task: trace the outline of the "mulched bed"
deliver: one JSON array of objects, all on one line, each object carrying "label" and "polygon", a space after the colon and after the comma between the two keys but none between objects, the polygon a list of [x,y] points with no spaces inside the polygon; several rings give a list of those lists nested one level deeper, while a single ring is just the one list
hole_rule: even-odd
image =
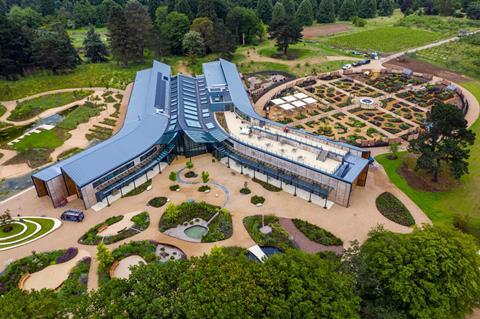
[{"label": "mulched bed", "polygon": [[401,225],[406,226],[412,226],[416,223],[414,219],[409,211],[401,201],[392,194],[388,192],[384,192],[377,197],[376,202],[376,206],[379,211],[383,216],[392,221]]}]

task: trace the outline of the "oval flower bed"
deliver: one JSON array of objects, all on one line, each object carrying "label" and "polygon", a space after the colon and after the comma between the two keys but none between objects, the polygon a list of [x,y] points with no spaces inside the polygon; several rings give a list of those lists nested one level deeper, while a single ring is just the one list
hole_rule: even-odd
[{"label": "oval flower bed", "polygon": [[383,216],[392,221],[404,226],[412,226],[415,224],[415,220],[409,211],[401,201],[392,194],[388,192],[384,192],[377,197],[376,202],[376,206],[379,211]]},{"label": "oval flower bed", "polygon": [[8,265],[6,269],[0,274],[0,295],[5,293],[12,289],[17,288],[19,282],[23,275],[37,272],[49,266],[69,261],[70,260],[75,257],[78,252],[78,248],[70,248],[68,249],[58,250],[42,253],[34,253],[31,255],[15,261]]},{"label": "oval flower bed", "polygon": [[163,206],[168,202],[168,198],[166,197],[155,197],[150,200],[149,199],[148,205],[157,208],[159,208]]},{"label": "oval flower bed", "polygon": [[202,219],[205,221],[209,221],[218,211],[218,215],[208,224],[208,231],[201,239],[202,242],[213,242],[226,239],[232,236],[233,231],[233,227],[230,213],[225,209],[220,209],[220,207],[209,204],[205,202],[185,202],[177,206],[170,204],[166,209],[160,220],[159,226],[159,230],[163,232],[181,225],[187,224],[196,219]]},{"label": "oval flower bed", "polygon": [[299,219],[291,219],[297,229],[302,232],[305,236],[314,242],[324,245],[329,246],[339,246],[344,244],[342,240],[326,230],[322,228],[303,220]]},{"label": "oval flower bed", "polygon": [[261,196],[255,195],[251,197],[251,203],[255,205],[263,205],[265,201],[265,198]]},{"label": "oval flower bed", "polygon": [[248,232],[253,240],[260,246],[271,246],[276,247],[284,251],[290,248],[296,248],[295,243],[291,240],[289,235],[287,231],[279,224],[279,218],[273,215],[266,215],[264,218],[264,223],[272,228],[272,232],[268,234],[264,234],[259,231],[262,226],[262,215],[254,215],[243,218],[243,223]]},{"label": "oval flower bed", "polygon": [[123,215],[110,217],[102,223],[98,224],[93,227],[78,240],[79,244],[91,245],[96,245],[102,241],[106,244],[110,244],[124,239],[132,236],[136,234],[141,231],[145,230],[150,225],[150,220],[148,212],[145,211],[132,217],[131,220],[133,222],[133,226],[127,228],[120,231],[115,235],[111,236],[102,236],[98,235],[101,231],[116,223],[120,222],[124,217]]}]

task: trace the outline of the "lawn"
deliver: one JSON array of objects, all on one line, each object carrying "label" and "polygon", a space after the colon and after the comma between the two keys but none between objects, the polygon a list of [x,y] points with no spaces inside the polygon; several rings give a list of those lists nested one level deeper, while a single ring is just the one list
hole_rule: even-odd
[{"label": "lawn", "polygon": [[82,91],[65,92],[53,94],[42,96],[28,100],[18,103],[9,116],[7,120],[16,121],[21,121],[25,120],[30,119],[43,112],[49,109],[62,106],[82,99],[93,93],[92,91],[88,90],[80,90]]},{"label": "lawn", "polygon": [[73,111],[69,112],[63,120],[56,126],[63,129],[68,130],[72,130],[76,128],[79,124],[88,122],[91,117],[98,116],[103,109],[103,107],[98,106],[91,102],[87,102],[75,108]]},{"label": "lawn", "polygon": [[480,21],[463,18],[446,17],[436,16],[431,16],[425,15],[421,16],[415,15],[409,15],[399,20],[395,25],[413,28],[417,28],[452,35],[456,35],[457,32],[463,29],[467,29],[472,30],[480,27]]},{"label": "lawn", "polygon": [[112,61],[107,63],[89,64],[81,64],[73,71],[68,73],[57,75],[53,75],[48,72],[40,72],[33,75],[27,76],[17,81],[12,81],[0,80],[0,101],[12,100],[43,92],[59,89],[68,88],[103,87],[109,87],[123,89],[134,80],[137,71],[151,67],[151,59],[146,59],[145,63],[132,65],[127,67],[123,67]]},{"label": "lawn", "polygon": [[[34,235],[28,238],[37,228],[31,223],[25,223],[28,229],[24,233],[15,237],[5,240],[0,240],[1,246],[0,244],[0,249],[4,249],[13,246],[19,245],[32,240],[41,236],[46,233],[52,229],[54,225],[54,220],[47,218],[24,218],[27,220],[33,221],[39,224],[42,228]],[[10,244],[8,243],[19,240],[20,241]]]},{"label": "lawn", "polygon": [[[428,216],[435,224],[452,224],[453,220],[455,214],[468,214],[471,218],[466,228],[467,231],[475,236],[480,242],[480,203],[478,195],[480,188],[480,165],[476,165],[480,160],[480,121],[477,120],[471,129],[477,134],[477,141],[472,147],[469,161],[470,163],[469,167],[470,173],[461,179],[461,185],[453,190],[442,192],[428,192],[416,190],[409,186],[403,177],[398,174],[397,170],[401,165],[403,156],[406,154],[402,152],[397,160],[389,160],[386,153],[376,157],[377,161],[384,167],[391,181],[412,199]],[[480,100],[480,82],[474,81],[462,84],[466,88],[470,91]]]},{"label": "lawn", "polygon": [[[85,28],[73,29],[68,29],[67,31],[69,36],[70,36],[73,46],[77,49],[83,48],[83,42],[87,33],[89,29],[88,27],[83,27]],[[108,31],[106,27],[101,27],[103,28],[95,28],[95,31],[100,34],[101,39],[106,45],[107,41],[107,33]]]},{"label": "lawn", "polygon": [[38,133],[33,133],[25,137],[17,143],[14,144],[14,148],[19,152],[26,151],[26,150],[42,148],[45,149],[54,149],[58,147],[63,144],[64,140],[58,135],[56,130],[45,130]]},{"label": "lawn", "polygon": [[418,29],[412,32],[412,29],[404,27],[396,27],[386,26],[354,33],[332,37],[326,41],[327,43],[335,47],[343,49],[362,50],[372,50],[382,52],[395,52],[433,42],[445,36],[445,34]]}]

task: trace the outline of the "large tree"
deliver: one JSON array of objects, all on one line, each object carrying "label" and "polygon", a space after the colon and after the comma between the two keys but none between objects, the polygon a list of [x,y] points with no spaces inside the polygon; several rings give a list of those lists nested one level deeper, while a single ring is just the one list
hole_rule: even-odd
[{"label": "large tree", "polygon": [[291,14],[292,14],[297,11],[296,10],[295,2],[292,0],[281,0],[281,2],[283,5],[285,9],[286,13]]},{"label": "large tree", "polygon": [[173,11],[166,16],[166,22],[160,27],[163,29],[162,32],[165,32],[166,37],[168,38],[170,47],[173,54],[180,54],[183,52],[182,47],[182,42],[184,36],[189,30],[190,23],[188,17],[184,14]]},{"label": "large tree", "polygon": [[176,0],[175,3],[174,11],[184,14],[190,19],[193,19],[194,16],[192,10],[188,1],[186,0]]},{"label": "large tree", "polygon": [[215,2],[211,0],[199,0],[198,3],[197,17],[206,17],[212,21],[215,21],[217,17],[215,6]]},{"label": "large tree", "polygon": [[378,14],[381,16],[390,16],[393,14],[394,10],[394,4],[392,0],[379,0],[378,5]]},{"label": "large tree", "polygon": [[137,1],[132,0],[127,3],[125,9],[125,13],[127,32],[127,46],[126,50],[127,58],[131,61],[138,62],[142,62],[144,58],[144,50],[147,48],[152,46],[152,29],[153,27],[149,16],[144,6]]},{"label": "large tree", "polygon": [[302,0],[296,12],[295,16],[299,24],[303,26],[306,25],[308,26],[313,24],[314,18],[314,11],[311,3],[310,0]]},{"label": "large tree", "polygon": [[191,25],[190,28],[191,31],[195,31],[199,33],[203,39],[207,50],[211,52],[213,44],[216,40],[214,36],[214,24],[209,18],[205,17],[200,17],[193,20]]},{"label": "large tree", "polygon": [[321,23],[331,23],[335,22],[335,1],[333,0],[321,0],[319,7],[317,20]]},{"label": "large tree", "polygon": [[105,45],[101,39],[99,34],[95,30],[93,27],[90,27],[83,42],[85,52],[85,56],[89,61],[94,63],[103,62],[107,60],[108,51]]},{"label": "large tree", "polygon": [[258,16],[264,23],[269,24],[271,20],[272,16],[272,10],[273,6],[271,0],[258,0],[257,5],[256,11]]},{"label": "large tree", "polygon": [[475,139],[475,135],[471,130],[467,129],[467,122],[464,117],[462,111],[457,107],[453,105],[441,103],[436,103],[428,114],[425,123],[425,130],[419,134],[418,138],[410,141],[410,150],[415,153],[419,154],[416,164],[416,168],[428,171],[432,174],[432,180],[436,182],[443,163],[447,164],[455,178],[459,178],[463,175],[468,172],[469,145],[472,145]]},{"label": "large tree", "polygon": [[67,33],[60,25],[54,25],[50,28],[41,28],[36,30],[33,43],[33,58],[36,65],[43,68],[51,70],[53,73],[57,73],[62,70],[67,70],[74,69],[80,62],[79,56],[76,50],[75,50]]},{"label": "large tree", "polygon": [[127,30],[125,14],[121,7],[112,7],[111,13],[108,22],[108,36],[110,49],[113,56],[116,60],[124,65],[128,65],[127,46]]},{"label": "large tree", "polygon": [[201,33],[199,33],[195,31],[188,31],[184,36],[182,42],[182,47],[184,51],[190,58],[192,62],[195,62],[196,57],[205,55],[205,45],[204,40],[200,34]]},{"label": "large tree", "polygon": [[477,246],[473,238],[456,230],[427,226],[422,229],[416,229],[410,234],[398,234],[377,229],[371,233],[369,238],[362,246],[357,254],[350,259],[354,270],[357,274],[358,291],[362,300],[362,318],[430,318],[443,319],[464,318],[471,310],[478,300],[480,293],[480,265],[477,253]]},{"label": "large tree", "polygon": [[261,21],[252,9],[249,9],[241,7],[235,7],[227,14],[226,24],[231,33],[235,36],[237,43],[245,45],[253,43],[257,38],[261,37],[262,29]]},{"label": "large tree", "polygon": [[376,0],[359,0],[358,11],[358,13],[359,17],[364,18],[374,18],[377,14],[377,4]]},{"label": "large tree", "polygon": [[26,69],[32,62],[32,44],[28,29],[25,29],[21,26],[13,22],[4,15],[0,14],[0,66],[0,76],[10,79],[14,79],[23,74]]},{"label": "large tree", "polygon": [[269,30],[269,34],[271,39],[275,39],[278,50],[282,52],[286,56],[289,45],[297,43],[303,38],[302,32],[303,28],[296,18],[288,14],[283,20],[276,21],[270,25]]},{"label": "large tree", "polygon": [[344,0],[341,5],[338,14],[339,15],[339,19],[345,21],[350,20],[356,16],[358,16],[357,4],[357,0]]}]

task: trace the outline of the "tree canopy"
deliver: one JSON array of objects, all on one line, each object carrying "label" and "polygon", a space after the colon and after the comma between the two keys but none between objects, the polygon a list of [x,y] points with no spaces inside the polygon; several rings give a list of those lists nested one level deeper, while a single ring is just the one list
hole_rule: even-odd
[{"label": "tree canopy", "polygon": [[303,28],[296,18],[288,14],[283,20],[275,21],[270,25],[269,30],[270,38],[275,39],[277,48],[286,56],[289,45],[297,43],[303,38],[302,32]]}]

